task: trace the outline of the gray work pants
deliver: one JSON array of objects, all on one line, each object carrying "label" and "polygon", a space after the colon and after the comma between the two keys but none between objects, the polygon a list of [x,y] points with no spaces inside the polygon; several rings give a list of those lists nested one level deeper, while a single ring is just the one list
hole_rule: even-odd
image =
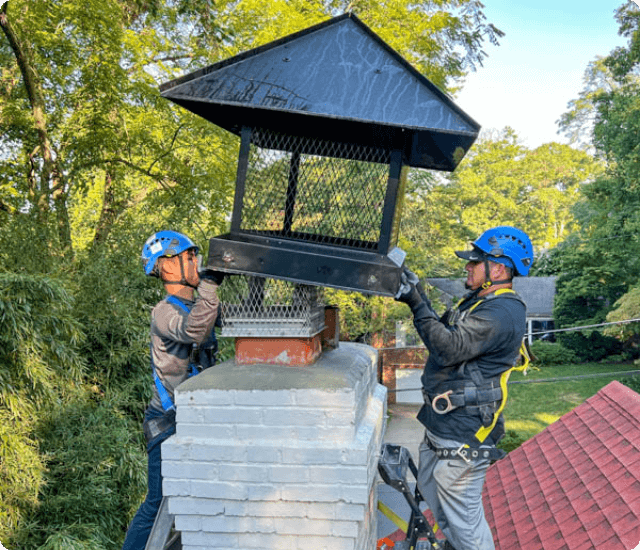
[{"label": "gray work pants", "polygon": [[487,470],[490,464],[489,460],[473,460],[468,463],[459,457],[451,460],[438,458],[427,442],[427,438],[435,448],[459,448],[462,443],[437,437],[427,430],[420,448],[418,479],[418,486],[421,493],[439,526],[452,546],[457,550],[495,550],[492,533],[485,518],[482,500],[482,490]]}]

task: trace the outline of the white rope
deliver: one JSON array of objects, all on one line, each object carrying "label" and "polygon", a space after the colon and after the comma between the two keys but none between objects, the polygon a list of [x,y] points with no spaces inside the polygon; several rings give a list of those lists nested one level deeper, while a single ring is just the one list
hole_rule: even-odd
[{"label": "white rope", "polygon": [[597,324],[574,327],[559,329],[552,329],[543,331],[527,333],[526,332],[525,336],[530,336],[543,334],[563,332],[584,330],[587,329],[596,328],[613,325],[622,324],[626,324],[640,321],[640,318],[634,318],[636,319],[631,319],[613,322],[601,323]]},{"label": "white rope", "polygon": [[[619,374],[632,375],[637,375],[640,371],[624,371],[617,373],[598,373],[587,375],[579,375],[575,376],[545,379],[535,379],[524,381],[509,381],[508,384],[515,384],[551,382],[569,380],[574,380],[584,378],[589,378],[609,376],[615,376]],[[529,336],[552,333],[582,330],[620,324],[626,324],[634,322],[639,322],[640,318],[635,318],[626,320],[573,327],[561,329],[555,329],[538,332],[526,333],[525,336]],[[408,388],[404,389],[397,389],[387,390],[391,393],[396,393],[408,391],[421,391],[421,388]],[[381,348],[381,350],[410,349],[427,349],[423,346],[413,346],[402,348]],[[633,550],[640,550],[639,548]]]},{"label": "white rope", "polygon": [[[620,321],[610,322],[588,325],[558,329],[551,329],[537,332],[525,333],[524,336],[530,336],[573,331],[577,331],[608,326],[622,324],[626,324],[640,321],[640,318],[634,318]],[[403,347],[393,347],[379,348],[379,351],[403,349],[426,349],[425,346],[405,346]]]},{"label": "white rope", "polygon": [[[529,384],[555,382],[571,381],[585,379],[604,377],[615,377],[620,375],[629,376],[635,376],[640,374],[640,370],[632,370],[628,371],[623,371],[603,373],[597,373],[582,375],[577,375],[564,377],[560,377],[540,379],[518,380],[509,380],[507,385],[520,384]],[[421,387],[416,388],[387,389],[388,393],[396,393],[412,391],[422,391]]]}]

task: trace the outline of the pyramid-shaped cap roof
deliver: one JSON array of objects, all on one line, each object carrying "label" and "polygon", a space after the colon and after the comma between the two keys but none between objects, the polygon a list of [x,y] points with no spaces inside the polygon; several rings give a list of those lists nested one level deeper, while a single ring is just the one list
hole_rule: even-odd
[{"label": "pyramid-shaped cap roof", "polygon": [[406,163],[416,167],[453,170],[476,139],[480,127],[445,94],[416,70],[354,15],[346,14],[161,85],[161,95],[237,135],[243,126],[260,127],[289,135],[311,137],[351,143],[387,150],[401,148],[405,153]]}]

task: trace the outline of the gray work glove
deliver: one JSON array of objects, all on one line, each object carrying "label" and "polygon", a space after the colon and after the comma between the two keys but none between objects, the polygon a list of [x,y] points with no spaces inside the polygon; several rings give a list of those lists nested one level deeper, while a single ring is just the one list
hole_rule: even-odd
[{"label": "gray work glove", "polygon": [[404,267],[401,277],[399,289],[395,297],[396,300],[407,304],[410,308],[416,319],[430,318],[439,319],[424,291],[417,275],[409,270],[408,268]]},{"label": "gray work glove", "polygon": [[425,300],[424,293],[421,288],[419,277],[405,266],[400,278],[400,285],[394,299],[407,304],[412,310]]}]

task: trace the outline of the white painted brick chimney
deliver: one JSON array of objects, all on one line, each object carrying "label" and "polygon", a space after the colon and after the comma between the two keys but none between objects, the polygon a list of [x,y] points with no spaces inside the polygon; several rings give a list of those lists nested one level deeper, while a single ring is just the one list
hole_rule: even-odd
[{"label": "white painted brick chimney", "polygon": [[365,345],[341,343],[339,348],[324,353],[313,365],[301,368],[269,365],[237,365],[232,360],[207,370],[180,386],[177,392],[177,433],[162,445],[163,492],[169,499],[169,512],[175,515],[176,528],[181,531],[183,550],[374,550],[376,546],[376,490],[377,460],[383,437],[387,389],[377,383],[377,352]]}]

